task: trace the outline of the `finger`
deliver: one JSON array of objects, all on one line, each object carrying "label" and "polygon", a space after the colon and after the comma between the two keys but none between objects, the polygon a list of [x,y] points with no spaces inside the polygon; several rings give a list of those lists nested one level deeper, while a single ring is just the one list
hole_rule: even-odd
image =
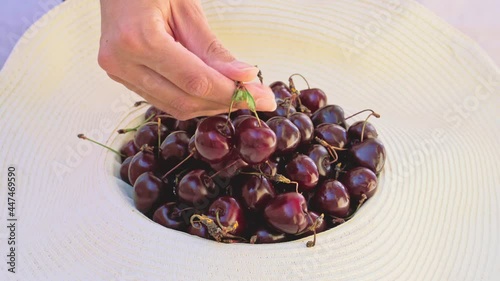
[{"label": "finger", "polygon": [[170,25],[174,26],[176,39],[184,46],[199,57],[207,64],[229,78],[233,80],[246,82],[254,80],[257,76],[258,70],[255,66],[236,60],[234,56],[223,45],[217,38],[210,28],[199,1],[191,1],[182,0],[178,1],[172,1],[172,16],[169,21]]}]

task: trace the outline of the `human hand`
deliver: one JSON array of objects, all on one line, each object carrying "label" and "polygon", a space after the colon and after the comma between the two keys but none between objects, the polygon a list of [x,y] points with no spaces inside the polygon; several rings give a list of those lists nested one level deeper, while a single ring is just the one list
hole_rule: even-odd
[{"label": "human hand", "polygon": [[[237,60],[222,45],[210,29],[199,2],[195,0],[101,0],[101,35],[98,62],[113,80],[121,83],[147,100],[153,105],[179,119],[183,120],[199,116],[206,116],[227,112],[235,86],[235,81],[249,82],[255,79],[258,72],[257,68]],[[258,111],[273,111],[276,106],[274,96],[269,87],[254,82],[244,84],[256,101]]]}]

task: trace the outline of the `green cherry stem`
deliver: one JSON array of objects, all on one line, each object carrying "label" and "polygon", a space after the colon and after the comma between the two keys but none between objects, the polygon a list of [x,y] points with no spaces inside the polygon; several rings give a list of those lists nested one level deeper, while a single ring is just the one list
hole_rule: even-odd
[{"label": "green cherry stem", "polygon": [[137,131],[140,127],[144,125],[153,119],[154,115],[152,115],[149,117],[143,122],[135,127],[122,129],[117,130],[117,133],[120,134],[124,134],[129,132],[133,132]]},{"label": "green cherry stem", "polygon": [[113,152],[119,156],[121,157],[125,157],[125,155],[124,155],[118,151],[110,147],[96,141],[87,137],[83,134],[77,134],[78,138],[85,140],[87,140],[91,142],[107,149]]}]

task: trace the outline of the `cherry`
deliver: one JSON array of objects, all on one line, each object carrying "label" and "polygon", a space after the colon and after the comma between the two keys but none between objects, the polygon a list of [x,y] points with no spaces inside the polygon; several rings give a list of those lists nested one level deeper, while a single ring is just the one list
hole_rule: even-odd
[{"label": "cherry", "polygon": [[346,217],[349,213],[350,201],[350,197],[348,192],[345,186],[340,182],[336,180],[331,179],[325,181],[319,185],[313,198],[311,203],[314,204],[315,208],[319,211],[333,216],[340,217]]},{"label": "cherry", "polygon": [[155,171],[157,167],[157,161],[153,152],[151,148],[147,146],[144,148],[133,157],[129,165],[129,169],[128,173],[129,181],[133,186],[136,180],[139,176],[145,172]]},{"label": "cherry", "polygon": [[345,118],[344,113],[344,111],[340,106],[336,105],[327,105],[323,107],[314,112],[311,118],[315,126],[325,123],[337,124],[345,128],[346,128]]},{"label": "cherry", "polygon": [[323,140],[331,146],[339,149],[343,149],[347,144],[347,133],[345,129],[339,125],[333,124],[328,124],[324,123],[316,127],[315,132],[315,136]]},{"label": "cherry", "polygon": [[217,176],[224,178],[230,178],[235,175],[239,173],[240,169],[248,166],[248,163],[241,159],[240,154],[236,150],[232,150],[230,154],[223,159],[222,161],[214,163],[210,163],[210,167],[216,171],[217,171]]},{"label": "cherry", "polygon": [[145,113],[145,119],[157,123],[157,119],[160,118],[161,120],[161,124],[163,124],[168,130],[169,131],[175,131],[178,126],[178,120],[164,112],[153,106],[152,106],[148,108],[148,109]]},{"label": "cherry", "polygon": [[377,174],[381,172],[384,166],[385,162],[386,154],[385,147],[379,139],[367,139],[360,143],[353,145],[349,151],[350,157],[355,165],[365,167],[370,169]]},{"label": "cherry", "polygon": [[223,196],[216,199],[210,206],[208,210],[208,215],[215,221],[223,227],[228,227],[233,226],[236,228],[228,233],[237,236],[241,236],[245,233],[246,227],[246,219],[243,211],[240,204],[234,197],[228,196]]},{"label": "cherry", "polygon": [[327,97],[325,93],[320,89],[316,88],[311,88],[313,89],[309,89],[301,90],[300,93],[299,97],[303,106],[307,107],[313,113],[327,104]]},{"label": "cherry", "polygon": [[[242,121],[250,117],[254,117],[251,115],[241,115],[234,117],[232,122],[235,129],[236,128],[237,128]],[[233,118],[233,115],[232,116]]]},{"label": "cherry", "polygon": [[265,227],[260,227],[260,228],[256,230],[252,236],[251,235],[250,242],[252,244],[261,244],[274,243],[283,242],[287,240],[287,236],[283,233],[274,231],[269,229]]},{"label": "cherry", "polygon": [[196,130],[197,126],[201,119],[196,117],[191,119],[180,121],[178,121],[178,123],[176,127],[175,126],[175,131],[184,131],[190,136],[194,135],[194,134]]},{"label": "cherry", "polygon": [[318,144],[315,144],[311,146],[307,152],[307,154],[316,165],[320,178],[327,178],[331,177],[333,172],[331,164],[332,164],[332,160],[330,155],[327,149],[323,146]]},{"label": "cherry", "polygon": [[298,183],[299,190],[304,191],[309,191],[315,188],[318,182],[319,178],[319,174],[318,169],[316,165],[312,159],[305,155],[299,154],[290,161],[286,166],[286,171],[289,179]]},{"label": "cherry", "polygon": [[296,234],[300,233],[306,229],[308,225],[308,213],[306,200],[303,195],[295,192],[290,192],[281,194],[271,200],[264,210],[264,218],[269,225],[280,232],[291,234]]},{"label": "cherry", "polygon": [[134,184],[134,203],[136,208],[141,212],[145,214],[149,212],[154,206],[160,196],[160,192],[164,183],[151,172],[145,172],[138,177]]},{"label": "cherry", "polygon": [[212,239],[212,237],[210,237],[210,235],[206,226],[200,223],[197,227],[195,227],[191,225],[189,225],[186,232],[192,235],[207,239]]},{"label": "cherry", "polygon": [[[139,128],[135,134],[134,139],[134,143],[136,147],[142,147],[145,145],[151,146],[158,147],[158,140],[160,137],[160,141],[164,140],[168,133],[167,127],[161,124],[158,127],[158,123],[153,122],[149,122],[139,127]],[[160,130],[160,136],[157,134]]]},{"label": "cherry", "polygon": [[310,144],[314,136],[314,125],[311,119],[307,114],[301,112],[297,112],[292,114],[287,118],[299,129],[299,130],[301,137],[300,145],[305,145]]},{"label": "cherry", "polygon": [[259,212],[263,210],[270,200],[276,196],[276,193],[272,184],[267,178],[259,175],[243,175],[239,181],[241,184],[241,197],[245,207],[250,211],[255,212]]},{"label": "cherry", "polygon": [[275,133],[270,129],[266,123],[261,123],[256,117],[249,117],[242,121],[241,121],[236,129],[235,139],[236,145],[236,149],[239,153],[241,159],[251,165],[258,164],[264,162],[275,152],[277,144],[277,139]]},{"label": "cherry", "polygon": [[175,192],[178,197],[179,201],[180,201],[195,207],[197,209],[205,209],[217,194],[217,189],[215,184],[205,170],[197,169],[189,172],[183,176],[179,183],[176,187]]},{"label": "cherry", "polygon": [[120,178],[125,182],[129,184],[130,184],[129,178],[128,175],[129,168],[131,161],[133,158],[133,156],[129,156],[131,157],[127,157],[122,163],[120,167]]},{"label": "cherry", "polygon": [[198,125],[198,127],[195,133],[195,146],[198,153],[208,162],[212,163],[219,162],[231,152],[233,145],[234,128],[231,122],[226,117],[218,115],[220,116],[213,116],[203,119]]},{"label": "cherry", "polygon": [[290,102],[290,100],[286,100],[276,99],[277,107],[274,111],[270,112],[259,112],[259,117],[260,115],[263,120],[268,120],[273,117],[280,116],[287,117],[291,114],[295,113],[296,111],[295,107]]},{"label": "cherry", "polygon": [[123,156],[124,154],[124,158],[121,159],[124,160],[125,160],[125,158],[133,156],[139,152],[140,150],[135,144],[133,139],[124,144],[120,149],[119,151]]},{"label": "cherry", "polygon": [[341,179],[341,181],[347,189],[351,197],[356,200],[361,200],[363,193],[367,199],[371,197],[376,192],[377,186],[377,177],[375,173],[371,170],[367,168],[363,167],[358,167],[348,171]]},{"label": "cherry", "polygon": [[[376,129],[371,123],[362,121],[357,121],[350,126],[347,132],[347,136],[350,143],[351,144],[353,145],[357,143],[361,142],[361,136],[363,133],[363,140],[368,139],[377,138],[378,134]],[[363,130],[364,127],[364,132]]]},{"label": "cherry", "polygon": [[300,137],[301,137],[299,129],[288,119],[285,117],[277,116],[270,119],[266,122],[269,127],[275,134],[277,138],[277,143],[276,150],[275,154],[279,156],[287,154],[295,150],[298,146],[300,142]]},{"label": "cherry", "polygon": [[319,233],[325,231],[327,228],[327,224],[325,220],[321,217],[321,215],[313,211],[309,211],[308,214],[309,215],[308,224],[305,231],[300,235],[299,234],[298,238],[308,237],[306,236],[314,235],[315,233]]},{"label": "cherry", "polygon": [[153,221],[165,227],[178,230],[182,230],[186,229],[186,223],[182,216],[182,210],[178,206],[176,202],[168,202],[161,206],[154,212],[153,217]]},{"label": "cherry", "polygon": [[169,134],[162,143],[160,147],[160,156],[166,166],[165,169],[170,169],[183,160],[190,154],[189,149],[189,141],[190,139],[188,133],[184,131],[176,131]]}]

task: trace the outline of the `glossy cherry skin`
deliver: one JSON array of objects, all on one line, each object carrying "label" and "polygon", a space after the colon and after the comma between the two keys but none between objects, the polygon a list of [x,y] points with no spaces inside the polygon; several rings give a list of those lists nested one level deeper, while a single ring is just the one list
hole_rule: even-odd
[{"label": "glossy cherry skin", "polygon": [[287,154],[294,151],[300,143],[301,137],[299,129],[288,119],[286,117],[278,116],[270,119],[266,122],[270,129],[273,130],[277,138],[277,144],[275,154],[279,156]]},{"label": "glossy cherry skin", "polygon": [[195,133],[195,137],[194,141],[197,152],[208,162],[214,163],[223,160],[231,152],[233,145],[234,128],[231,122],[228,122],[227,117],[218,115],[205,118],[206,119],[201,120]]},{"label": "glossy cherry skin", "polygon": [[247,225],[245,216],[240,204],[234,197],[228,196],[223,196],[216,199],[210,206],[208,210],[208,215],[217,222],[217,213],[222,226],[227,227],[232,226],[237,224],[237,228],[233,231],[228,233],[238,236],[244,235]]},{"label": "glossy cherry skin", "polygon": [[174,131],[185,131],[188,135],[190,138],[195,133],[197,126],[201,119],[199,118],[193,118],[186,120],[178,121],[178,123]]},{"label": "glossy cherry skin", "polygon": [[134,184],[134,193],[133,197],[135,206],[139,211],[145,214],[149,212],[154,206],[160,196],[160,192],[162,189],[164,183],[151,172],[145,172],[138,177]]},{"label": "glossy cherry skin", "polygon": [[308,145],[313,140],[314,134],[314,125],[311,119],[307,114],[301,112],[297,112],[292,114],[287,118],[299,129],[299,130],[301,137],[300,145]]},{"label": "glossy cherry skin", "polygon": [[308,225],[308,212],[306,200],[302,194],[294,192],[280,194],[269,203],[264,210],[264,218],[269,225],[274,229],[281,232],[291,234],[298,234],[305,230]]},{"label": "glossy cherry skin", "polygon": [[144,150],[137,153],[132,159],[129,165],[129,169],[128,174],[130,184],[134,185],[136,180],[139,176],[145,172],[155,171],[157,167],[157,161],[153,152],[148,150]]},{"label": "glossy cherry skin", "polygon": [[[363,130],[363,126],[365,123],[364,121],[357,121],[350,126],[347,132],[347,136],[349,141],[351,145],[361,142],[361,135]],[[363,140],[375,138],[379,137],[376,129],[371,123],[367,122],[366,121],[365,130],[364,128]]]},{"label": "glossy cherry skin", "polygon": [[258,119],[254,117],[249,117],[239,123],[238,127],[236,129],[235,137],[236,149],[239,153],[241,159],[251,165],[255,165],[264,162],[276,151],[277,143],[277,138],[273,130],[270,129],[267,124],[262,121],[259,123]]},{"label": "glossy cherry skin", "polygon": [[139,148],[135,146],[134,140],[133,139],[127,142],[121,147],[119,152],[123,155],[125,156],[123,158],[122,156],[122,161],[126,159],[124,158],[132,157],[140,151],[140,149]]},{"label": "glossy cherry skin", "polygon": [[189,225],[186,232],[192,235],[194,235],[202,238],[209,239],[213,240],[213,239],[210,235],[206,226],[200,223],[196,225],[196,227]]},{"label": "glossy cherry skin", "polygon": [[344,111],[340,106],[336,105],[327,105],[323,107],[314,112],[311,118],[315,126],[317,126],[324,123],[336,124],[340,125],[345,128],[346,128],[345,118]]},{"label": "glossy cherry skin", "polygon": [[292,159],[286,166],[286,172],[290,180],[297,182],[299,186],[299,190],[304,191],[310,191],[315,188],[318,182],[319,178],[319,174],[318,169],[316,165],[312,159],[305,155],[299,154]]},{"label": "glossy cherry skin", "polygon": [[160,156],[166,168],[170,169],[183,160],[189,155],[189,141],[190,139],[188,133],[184,131],[176,131],[169,134],[162,143],[160,147]]},{"label": "glossy cherry skin", "polygon": [[347,143],[347,132],[342,126],[334,124],[328,124],[324,123],[316,127],[315,132],[315,136],[325,141],[330,145],[337,148],[342,148],[346,147]]},{"label": "glossy cherry skin", "polygon": [[348,171],[345,175],[342,176],[341,181],[344,185],[348,191],[350,195],[353,200],[359,200],[362,194],[364,194],[369,198],[373,196],[377,190],[378,182],[376,174],[371,170],[367,168],[363,167],[358,167]]},{"label": "glossy cherry skin", "polygon": [[212,179],[208,175],[205,170],[197,169],[198,170],[193,170],[184,175],[177,186],[175,192],[178,197],[179,201],[195,207],[197,209],[206,209],[209,205],[212,200],[218,195],[216,186]]},{"label": "glossy cherry skin", "polygon": [[315,163],[320,177],[323,178],[331,177],[333,172],[333,170],[331,164],[332,159],[327,149],[323,146],[318,144],[315,144],[311,146],[307,152],[307,155]]},{"label": "glossy cherry skin", "polygon": [[154,212],[153,217],[153,221],[165,227],[177,230],[182,230],[186,229],[186,222],[183,217],[181,209],[178,208],[177,203],[173,202],[169,202],[161,206]]},{"label": "glossy cherry skin", "polygon": [[128,172],[131,160],[133,159],[133,156],[129,156],[131,157],[127,157],[122,163],[120,167],[120,178],[125,182],[129,184],[130,184],[130,182],[128,176]]},{"label": "glossy cherry skin", "polygon": [[345,217],[349,214],[350,200],[350,196],[347,189],[342,183],[334,179],[330,179],[325,181],[319,185],[313,198],[311,203],[314,203],[314,208],[320,212],[331,215],[337,217]]},{"label": "glossy cherry skin", "polygon": [[349,151],[350,157],[356,166],[362,166],[370,169],[377,174],[381,172],[383,168],[385,163],[386,155],[385,147],[379,139],[367,139],[360,143],[353,145]]},{"label": "glossy cherry skin", "polygon": [[232,177],[239,173],[240,170],[248,166],[248,163],[241,159],[240,155],[237,151],[233,149],[229,155],[225,157],[222,161],[214,163],[210,163],[210,167],[216,171],[219,178],[227,179]]},{"label": "glossy cherry skin", "polygon": [[287,236],[283,233],[268,229],[268,228],[264,227],[260,227],[260,228],[256,230],[252,236],[251,235],[250,242],[252,244],[263,244],[274,243],[283,242],[287,240]]},{"label": "glossy cherry skin", "polygon": [[320,89],[316,88],[311,88],[313,89],[309,89],[301,90],[300,93],[299,97],[303,106],[307,107],[312,113],[323,107],[327,104],[327,97],[325,93]]},{"label": "glossy cherry skin", "polygon": [[276,196],[276,192],[271,182],[266,178],[262,176],[252,175],[244,176],[242,180],[241,191],[241,196],[243,204],[248,210],[254,212],[258,212],[262,211],[269,202],[272,199]]},{"label": "glossy cherry skin", "polygon": [[[146,145],[153,147],[158,147],[158,143],[159,139],[158,134],[158,124],[149,122],[139,127],[134,136],[134,142],[135,146],[140,148]],[[168,133],[167,127],[163,125],[160,125],[160,141],[164,140]]]},{"label": "glossy cherry skin", "polygon": [[[308,214],[309,214],[308,223],[305,232],[301,233],[297,238],[301,238],[313,235],[314,231],[310,229],[319,217],[321,215],[313,211],[309,211]],[[315,229],[317,234],[324,231],[327,230],[327,226],[326,219],[323,219],[323,221],[317,225]]]}]

